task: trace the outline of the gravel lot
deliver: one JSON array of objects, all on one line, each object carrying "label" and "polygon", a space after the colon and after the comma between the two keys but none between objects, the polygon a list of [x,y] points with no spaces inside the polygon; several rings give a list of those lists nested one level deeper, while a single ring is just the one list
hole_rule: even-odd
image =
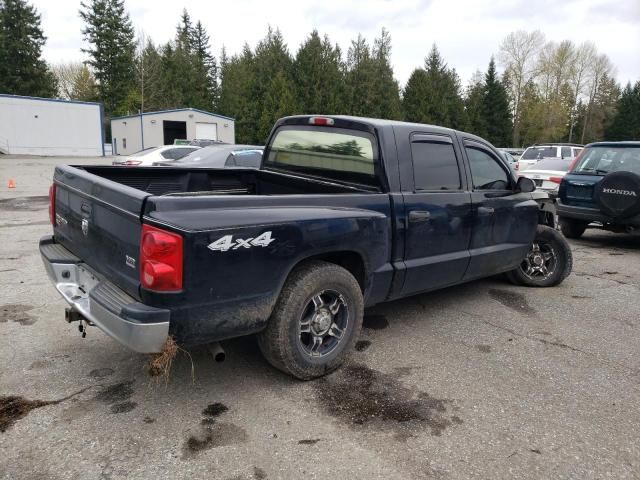
[{"label": "gravel lot", "polygon": [[[347,478],[352,479],[469,478],[640,478],[640,295],[640,239],[589,230],[581,240],[573,241],[574,273],[559,287],[551,289],[517,288],[499,279],[485,280],[376,307],[367,313],[361,341],[348,366],[325,379],[302,384],[269,367],[263,360],[252,337],[226,342],[227,362],[218,365],[205,349],[179,355],[168,383],[153,383],[143,369],[147,357],[130,352],[93,328],[85,339],[63,319],[64,304],[48,281],[36,248],[39,237],[49,233],[46,195],[55,163],[96,163],[96,159],[0,158],[0,397],[24,396],[24,413],[0,421],[0,477],[4,479],[116,479],[123,478],[248,479]],[[7,190],[7,178],[14,178],[17,189]]]}]

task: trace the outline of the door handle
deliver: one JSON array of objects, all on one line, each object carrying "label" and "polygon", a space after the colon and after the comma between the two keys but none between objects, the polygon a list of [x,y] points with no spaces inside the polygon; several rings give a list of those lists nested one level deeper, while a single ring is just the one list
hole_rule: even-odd
[{"label": "door handle", "polygon": [[432,214],[428,211],[424,211],[414,210],[409,212],[409,216],[408,216],[410,224],[411,223],[415,223],[427,221],[430,219],[431,215]]},{"label": "door handle", "polygon": [[479,215],[489,215],[494,213],[495,211],[496,210],[492,207],[488,207],[480,206],[477,210]]}]

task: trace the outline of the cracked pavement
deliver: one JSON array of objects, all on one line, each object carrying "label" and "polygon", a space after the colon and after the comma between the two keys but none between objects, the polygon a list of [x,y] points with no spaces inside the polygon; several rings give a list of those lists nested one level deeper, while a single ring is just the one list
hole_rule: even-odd
[{"label": "cracked pavement", "polygon": [[[0,405],[0,479],[262,479],[332,478],[369,479],[561,478],[574,479],[640,479],[640,239],[592,230],[572,243],[575,272],[557,289],[532,289],[513,286],[497,277],[377,306],[367,312],[364,331],[348,366],[324,379],[312,382],[297,382],[266,365],[251,337],[225,342],[227,362],[215,363],[205,348],[178,355],[168,382],[152,382],[144,372],[145,356],[132,353],[93,328],[83,340],[74,325],[64,323],[64,305],[47,279],[36,248],[39,237],[49,233],[46,196],[54,164],[62,159],[0,157]],[[16,190],[6,190],[7,177],[16,180]],[[104,161],[74,159],[73,164]]]}]

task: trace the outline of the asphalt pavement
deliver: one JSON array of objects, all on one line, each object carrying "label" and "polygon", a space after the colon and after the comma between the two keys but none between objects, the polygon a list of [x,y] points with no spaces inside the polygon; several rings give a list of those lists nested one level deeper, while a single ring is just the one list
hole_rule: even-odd
[{"label": "asphalt pavement", "polygon": [[[105,159],[0,158],[0,422],[0,479],[379,479],[500,479],[505,478],[640,479],[640,238],[590,230],[579,240],[573,241],[574,273],[559,287],[548,289],[517,288],[496,277],[378,306],[367,311],[361,339],[347,366],[323,379],[301,383],[273,369],[262,358],[253,337],[225,342],[227,361],[216,364],[206,348],[178,354],[168,381],[151,380],[144,369],[148,357],[130,352],[93,327],[83,340],[76,326],[63,322],[65,304],[48,281],[37,250],[38,238],[51,232],[47,214],[47,193],[55,163],[105,163]],[[14,179],[16,189],[7,189],[8,178]]]}]

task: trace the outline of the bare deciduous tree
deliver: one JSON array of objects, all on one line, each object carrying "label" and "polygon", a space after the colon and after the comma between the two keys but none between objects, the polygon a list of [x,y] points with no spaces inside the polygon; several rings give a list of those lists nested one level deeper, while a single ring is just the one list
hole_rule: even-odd
[{"label": "bare deciduous tree", "polygon": [[520,104],[525,85],[537,75],[537,59],[540,49],[544,42],[544,35],[539,31],[528,32],[520,30],[508,35],[501,44],[498,58],[501,65],[505,68],[505,72],[509,79],[511,94],[514,126],[513,133],[513,146],[519,145],[519,138]]}]

